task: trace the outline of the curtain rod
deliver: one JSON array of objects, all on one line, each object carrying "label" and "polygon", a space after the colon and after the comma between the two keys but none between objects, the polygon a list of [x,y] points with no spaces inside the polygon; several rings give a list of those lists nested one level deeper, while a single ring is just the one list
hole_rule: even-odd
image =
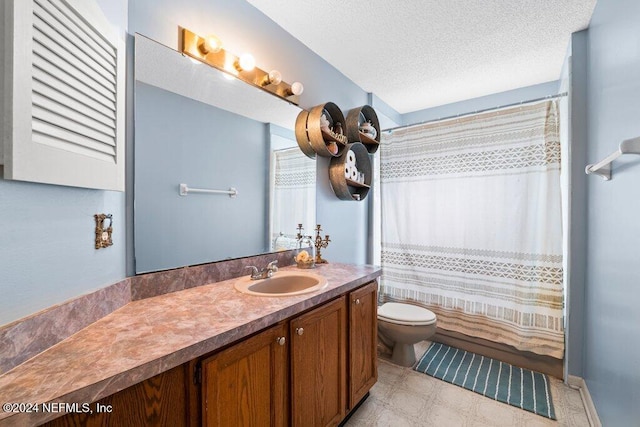
[{"label": "curtain rod", "polygon": [[394,130],[413,127],[435,122],[458,118],[470,115],[477,114],[500,109],[532,103],[540,101],[563,97],[568,95],[568,92],[563,92],[558,94],[517,102],[488,108],[444,117],[429,120],[417,123],[390,128],[382,130],[381,132],[390,132]]}]

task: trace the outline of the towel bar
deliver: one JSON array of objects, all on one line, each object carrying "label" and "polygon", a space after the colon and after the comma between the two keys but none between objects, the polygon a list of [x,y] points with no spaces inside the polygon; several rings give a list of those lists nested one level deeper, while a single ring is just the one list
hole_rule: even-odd
[{"label": "towel bar", "polygon": [[585,169],[586,174],[592,174],[600,176],[606,181],[611,180],[612,170],[612,162],[623,154],[640,154],[640,137],[625,140],[620,144],[619,149],[612,153],[601,161],[597,163],[587,165]]},{"label": "towel bar", "polygon": [[189,188],[187,184],[181,183],[179,189],[179,194],[184,197],[190,193],[196,193],[219,194],[228,194],[230,198],[235,198],[238,193],[236,189],[232,187],[227,190],[197,189],[199,188]]}]

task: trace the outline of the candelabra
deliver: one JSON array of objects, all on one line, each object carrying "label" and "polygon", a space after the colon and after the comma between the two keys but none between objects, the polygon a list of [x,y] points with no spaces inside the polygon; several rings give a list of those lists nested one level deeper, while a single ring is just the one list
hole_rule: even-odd
[{"label": "candelabra", "polygon": [[315,244],[316,252],[315,260],[316,264],[326,263],[329,262],[321,257],[321,249],[326,248],[331,240],[329,239],[329,235],[325,235],[324,239],[320,237],[321,225],[317,223],[316,230]]}]

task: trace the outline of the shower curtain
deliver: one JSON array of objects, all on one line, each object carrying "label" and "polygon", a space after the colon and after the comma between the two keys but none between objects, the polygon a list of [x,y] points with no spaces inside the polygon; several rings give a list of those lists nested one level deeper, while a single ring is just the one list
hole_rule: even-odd
[{"label": "shower curtain", "polygon": [[298,147],[272,152],[270,185],[271,189],[270,205],[270,233],[273,250],[293,249],[297,246],[296,233],[296,227],[300,222],[309,232],[315,225],[315,204],[316,194],[315,190],[316,176],[316,169],[315,162],[304,155]]},{"label": "shower curtain", "polygon": [[383,136],[380,152],[382,239],[381,301],[406,301],[427,307],[437,315],[439,328],[510,345],[518,349],[563,359],[564,348],[563,307],[562,230],[560,182],[560,145],[557,101],[550,101],[397,130]]}]

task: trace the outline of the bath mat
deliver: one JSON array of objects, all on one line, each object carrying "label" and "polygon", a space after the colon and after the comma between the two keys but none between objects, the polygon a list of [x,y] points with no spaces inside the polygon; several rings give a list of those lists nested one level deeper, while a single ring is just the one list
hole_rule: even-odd
[{"label": "bath mat", "polygon": [[416,364],[415,370],[494,399],[554,420],[556,419],[550,391],[550,384],[546,375],[517,367],[497,360],[454,348],[440,343],[433,343]]}]

